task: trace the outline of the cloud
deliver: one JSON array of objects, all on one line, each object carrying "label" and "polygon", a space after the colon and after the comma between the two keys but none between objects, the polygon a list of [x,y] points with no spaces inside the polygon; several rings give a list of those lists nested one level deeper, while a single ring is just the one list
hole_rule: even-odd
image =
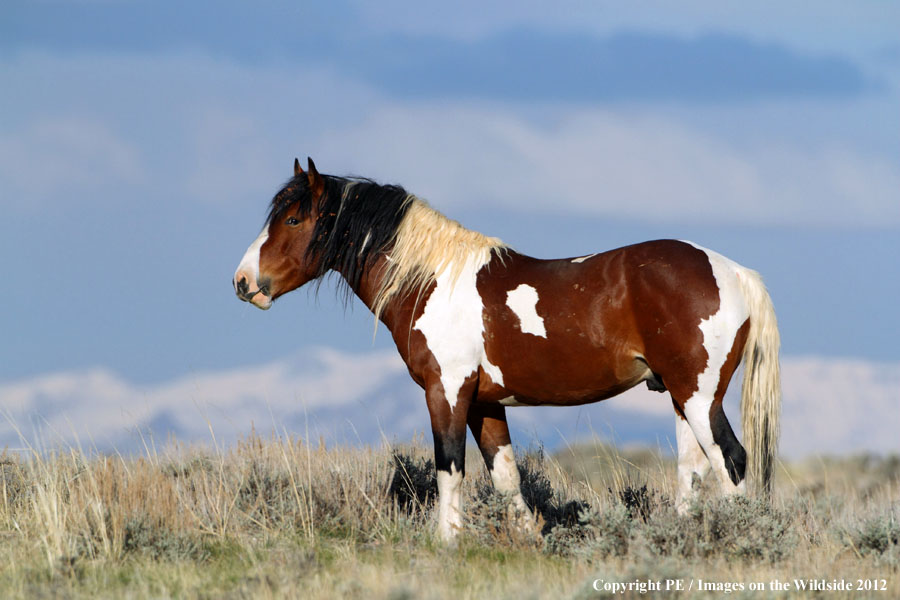
[{"label": "cloud", "polygon": [[858,360],[822,360],[815,357],[802,357],[786,362],[783,375],[784,389],[782,447],[786,454],[802,454],[810,448],[820,448],[819,452],[832,454],[867,449],[896,452],[900,451],[900,439],[897,435],[897,411],[900,404],[900,364]]},{"label": "cloud", "polygon": [[352,355],[325,348],[306,350],[286,360],[250,367],[194,374],[153,385],[137,385],[103,368],[49,374],[0,386],[0,405],[10,419],[0,423],[0,446],[22,447],[18,428],[28,441],[36,437],[39,444],[71,443],[75,439],[104,448],[141,449],[139,431],[163,441],[172,432],[183,441],[209,441],[211,429],[219,439],[230,440],[247,433],[253,422],[261,431],[285,426],[295,432],[304,431],[309,422],[317,432],[334,431],[344,420],[343,414],[356,419],[369,438],[377,431],[377,419],[364,423],[374,403],[385,407],[387,414],[402,412],[404,407],[392,407],[389,398],[407,395],[413,384],[398,377],[407,371],[395,352],[374,352],[363,355]]},{"label": "cloud", "polygon": [[[706,114],[703,109],[674,113],[634,106],[628,109],[578,108],[564,104],[526,110],[507,103],[425,99],[401,102],[333,71],[302,67],[262,67],[196,56],[59,57],[28,53],[3,62],[15,94],[10,105],[19,116],[0,145],[0,184],[31,204],[65,194],[87,205],[117,194],[107,186],[146,180],[140,192],[157,204],[183,205],[186,199],[232,206],[257,197],[261,206],[288,174],[293,155],[312,154],[326,172],[355,173],[397,181],[442,206],[468,202],[523,210],[675,221],[892,227],[900,223],[900,210],[895,191],[900,188],[900,169],[887,153],[873,154],[828,125],[844,112],[816,116],[822,127],[815,145],[755,112],[737,137],[757,141],[740,145],[720,130],[694,126],[689,115]],[[50,79],[69,93],[70,103],[62,107],[46,100],[42,82]],[[737,124],[749,118],[741,107],[731,107],[724,117]],[[782,118],[801,115],[804,104],[782,113]]]},{"label": "cloud", "polygon": [[388,173],[441,207],[489,202],[517,210],[547,211],[681,222],[855,226],[900,226],[900,204],[896,200],[900,182],[900,168],[880,157],[865,155],[843,147],[826,145],[810,149],[776,142],[741,148],[672,119],[628,111],[570,110],[551,126],[532,123],[494,107],[419,105],[384,108],[374,113],[364,124],[348,129],[331,131],[316,144],[333,163],[355,165],[361,173]]},{"label": "cloud", "polygon": [[[350,124],[377,95],[363,84],[347,80],[325,70],[292,65],[270,68],[236,63],[191,53],[159,56],[99,54],[62,56],[32,51],[12,56],[0,56],[0,70],[10,93],[2,99],[5,110],[0,110],[0,202],[28,206],[55,200],[85,207],[103,203],[105,198],[116,198],[119,184],[142,183],[128,197],[178,210],[192,201],[208,209],[211,204],[238,204],[257,198],[260,213],[278,184],[290,175],[294,155],[303,152],[314,153],[309,141],[332,123]],[[49,88],[65,91],[65,96],[47,93]]]},{"label": "cloud", "polygon": [[383,0],[376,4],[357,0],[356,5],[369,29],[385,34],[442,35],[465,39],[476,39],[507,28],[539,28],[556,31],[590,31],[602,36],[622,31],[650,30],[676,36],[696,36],[715,31],[753,37],[758,40],[777,40],[791,45],[819,51],[851,50],[862,54],[896,37],[894,25],[900,17],[900,9],[896,4],[875,0],[862,0],[851,4],[838,0],[822,0],[812,5],[801,0],[761,0],[752,4],[734,3],[726,5],[712,0],[683,0],[677,4],[664,0],[648,0],[633,3],[566,0],[549,5],[545,2],[532,0],[486,3],[476,0],[462,0],[449,4],[411,4],[403,0]]},{"label": "cloud", "polygon": [[23,197],[44,200],[64,192],[70,197],[76,194],[90,194],[116,186],[141,182],[145,174],[141,165],[139,149],[136,145],[124,139],[105,122],[80,118],[55,116],[36,119],[23,127],[0,137],[0,183],[7,190],[1,200],[20,207]]},{"label": "cloud", "polygon": [[[288,62],[329,66],[362,79],[385,92],[400,98],[477,98],[513,102],[560,101],[576,102],[675,101],[714,103],[805,96],[847,97],[865,93],[871,86],[859,66],[840,56],[808,56],[778,42],[757,42],[744,32],[693,33],[689,36],[647,30],[653,23],[645,17],[617,31],[590,31],[589,20],[548,28],[546,22],[531,18],[496,21],[477,36],[450,36],[435,27],[428,33],[375,32],[369,23],[373,16],[363,8],[341,4],[324,7],[274,5],[249,7],[237,2],[218,2],[213,20],[207,7],[160,2],[126,4],[113,8],[86,3],[57,6],[50,20],[42,9],[25,6],[15,12],[0,48],[152,54],[191,50],[246,63],[267,65]],[[407,7],[391,15],[403,21]],[[472,10],[464,18],[473,20]],[[514,6],[504,12],[517,12]]]},{"label": "cloud", "polygon": [[248,173],[271,173],[272,182],[279,181],[275,174],[281,171],[283,180],[287,169],[275,170],[274,158],[258,123],[251,117],[215,107],[200,116],[192,131],[194,167],[187,177],[186,190],[189,195],[204,202],[227,203],[253,197],[259,190],[259,183],[247,177]]},{"label": "cloud", "polygon": [[[0,405],[11,420],[0,421],[0,446],[22,447],[15,424],[29,440],[35,436],[46,445],[75,442],[126,451],[142,451],[139,431],[160,443],[172,432],[183,442],[210,442],[210,428],[219,444],[249,433],[252,424],[263,433],[273,428],[350,444],[377,444],[384,438],[406,440],[430,427],[422,391],[412,383],[399,356],[392,350],[353,354],[317,347],[284,360],[246,368],[200,373],[153,385],[136,385],[102,368],[51,374],[0,385]],[[783,360],[784,404],[781,448],[783,455],[794,458],[815,454],[900,451],[893,418],[900,392],[900,363],[874,364],[862,361],[808,357]],[[535,436],[551,447],[599,436],[623,443],[645,443],[666,449],[674,447],[672,408],[668,397],[639,387],[602,403],[572,408],[545,407],[509,409],[508,414],[515,442],[527,445]],[[726,410],[737,431],[741,420],[734,402],[739,386],[736,380]]]},{"label": "cloud", "polygon": [[844,59],[832,57],[808,57],[776,44],[761,44],[736,35],[709,34],[688,38],[645,32],[618,33],[610,36],[531,30],[498,32],[476,40],[467,41],[422,37],[397,37],[384,40],[367,40],[357,48],[351,44],[335,62],[387,92],[400,97],[491,99],[517,103],[539,101],[587,103],[678,101],[704,104],[742,102],[771,98],[857,96],[871,87],[858,67]]}]

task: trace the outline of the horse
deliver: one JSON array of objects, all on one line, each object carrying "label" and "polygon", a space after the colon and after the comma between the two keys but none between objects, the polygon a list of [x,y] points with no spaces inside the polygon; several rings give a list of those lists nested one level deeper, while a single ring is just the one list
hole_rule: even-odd
[{"label": "horse", "polygon": [[[723,494],[769,494],[777,443],[780,410],[779,335],[773,304],[759,274],[695,243],[672,240],[649,241],[586,256],[547,260],[522,255],[499,240],[468,229],[431,208],[428,203],[396,185],[382,185],[370,179],[320,174],[311,158],[305,172],[295,158],[293,176],[272,199],[262,231],[243,256],[232,280],[238,298],[266,310],[280,296],[334,271],[347,298],[354,293],[389,330],[413,380],[424,390],[433,436],[438,489],[437,535],[451,544],[462,526],[461,488],[468,426],[477,444],[496,490],[508,494],[514,515],[533,517],[524,501],[506,418],[506,407],[543,405],[570,406],[605,400],[643,382],[652,390],[670,394],[675,414],[678,461],[676,506],[682,514],[696,497],[698,484],[712,469]],[[741,360],[745,363],[741,405],[744,448],[736,437],[721,405],[728,385]]]}]

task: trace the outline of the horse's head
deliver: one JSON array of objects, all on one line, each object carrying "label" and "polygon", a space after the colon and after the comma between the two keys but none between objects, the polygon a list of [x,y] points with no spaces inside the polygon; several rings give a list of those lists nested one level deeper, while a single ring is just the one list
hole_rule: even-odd
[{"label": "horse's head", "polygon": [[266,223],[257,239],[249,247],[235,272],[233,283],[236,294],[241,300],[250,302],[261,309],[268,309],[274,299],[301,286],[320,275],[319,260],[308,251],[313,237],[322,233],[317,231],[316,224],[321,216],[319,207],[325,192],[325,179],[318,173],[312,160],[308,158],[308,169],[305,173],[300,166],[299,161],[294,159],[294,176],[274,197]]}]

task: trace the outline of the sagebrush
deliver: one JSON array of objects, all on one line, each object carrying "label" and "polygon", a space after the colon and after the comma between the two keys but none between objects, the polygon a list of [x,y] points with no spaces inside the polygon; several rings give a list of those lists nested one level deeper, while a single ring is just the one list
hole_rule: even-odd
[{"label": "sagebrush", "polygon": [[459,598],[591,595],[590,581],[604,573],[622,577],[702,576],[732,580],[825,576],[833,571],[887,579],[895,596],[900,593],[897,575],[900,552],[900,462],[896,458],[854,457],[782,466],[772,502],[704,494],[684,517],[675,512],[672,501],[673,461],[647,449],[624,452],[597,443],[550,455],[539,447],[517,452],[524,498],[536,516],[534,529],[523,528],[503,497],[496,493],[473,451],[464,485],[466,522],[456,547],[446,549],[431,535],[437,491],[431,449],[420,442],[372,448],[334,447],[286,436],[262,437],[254,434],[224,450],[171,444],[166,450],[133,457],[69,449],[0,456],[0,596],[129,597],[333,597],[337,596]]}]

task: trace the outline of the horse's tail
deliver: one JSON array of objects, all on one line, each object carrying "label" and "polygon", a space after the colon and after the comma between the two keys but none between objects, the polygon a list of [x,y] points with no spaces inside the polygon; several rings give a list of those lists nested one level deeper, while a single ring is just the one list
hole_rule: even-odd
[{"label": "horse's tail", "polygon": [[739,276],[742,292],[749,310],[750,327],[743,353],[744,371],[741,404],[743,441],[748,455],[747,481],[753,491],[766,496],[770,493],[778,440],[781,397],[781,388],[779,359],[780,337],[773,305],[759,274],[749,269],[741,269]]}]

